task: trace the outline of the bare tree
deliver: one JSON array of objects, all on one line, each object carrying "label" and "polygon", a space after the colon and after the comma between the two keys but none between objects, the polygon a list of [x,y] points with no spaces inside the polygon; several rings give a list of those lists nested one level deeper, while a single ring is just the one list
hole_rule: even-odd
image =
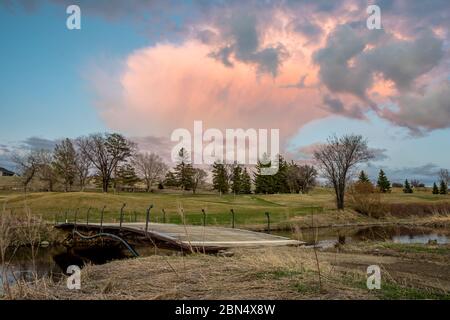
[{"label": "bare tree", "polygon": [[361,135],[351,135],[345,135],[342,137],[333,136],[328,139],[326,144],[319,147],[314,153],[314,157],[322,170],[324,175],[329,181],[332,184],[335,191],[337,207],[339,211],[344,209],[346,185],[352,169],[358,164],[368,161],[374,157],[373,153],[368,149],[367,142]]},{"label": "bare tree", "polygon": [[204,184],[207,174],[205,170],[198,168],[193,168],[192,181],[193,179],[192,188],[194,194],[195,194],[198,187]]},{"label": "bare tree", "polygon": [[54,161],[54,165],[55,169],[58,174],[63,180],[64,187],[66,192],[71,190],[71,188],[74,183],[77,174],[76,163],[76,152],[72,142],[70,139],[67,138],[58,144],[56,144],[53,155]]},{"label": "bare tree", "polygon": [[133,157],[132,162],[137,172],[138,176],[144,180],[146,185],[146,191],[149,192],[153,184],[157,181],[163,180],[166,173],[168,169],[168,167],[158,155],[154,153],[139,153]]},{"label": "bare tree", "polygon": [[287,183],[289,187],[291,192],[297,193],[301,192],[305,194],[309,192],[315,185],[317,176],[317,171],[313,166],[307,165],[302,165],[300,166],[292,162],[287,168],[286,177]]},{"label": "bare tree", "polygon": [[445,184],[449,185],[450,181],[450,175],[449,170],[445,169],[441,169],[439,172],[439,180],[445,182]]},{"label": "bare tree", "polygon": [[47,191],[52,192],[54,186],[58,179],[57,173],[54,166],[53,159],[53,153],[48,150],[40,150],[37,154],[38,167],[37,171],[39,179],[47,183]]},{"label": "bare tree", "polygon": [[111,181],[112,175],[115,170],[120,163],[124,162],[132,155],[136,145],[118,133],[107,133],[105,134],[94,134],[87,137],[79,138],[78,143],[82,156],[88,159],[98,171],[98,174],[102,182],[102,188],[103,192],[107,192]]},{"label": "bare tree", "polygon": [[13,162],[16,164],[17,170],[21,177],[23,186],[24,186],[24,191],[27,192],[28,187],[31,182],[35,176],[37,172],[39,164],[38,159],[38,151],[31,151],[24,155],[14,154],[12,157]]},{"label": "bare tree", "polygon": [[[78,181],[80,188],[81,191],[84,191],[85,186],[89,175],[89,171],[92,165],[92,163],[88,157],[84,156],[81,150],[77,150],[76,155],[75,166],[77,174]],[[77,140],[77,144],[78,146],[78,142]]]}]

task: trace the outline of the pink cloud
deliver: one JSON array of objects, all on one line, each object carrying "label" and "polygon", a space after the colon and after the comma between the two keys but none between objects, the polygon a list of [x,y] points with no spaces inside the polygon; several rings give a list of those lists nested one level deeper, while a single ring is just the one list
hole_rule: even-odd
[{"label": "pink cloud", "polygon": [[111,128],[121,130],[131,135],[139,135],[169,136],[174,128],[192,128],[194,120],[203,120],[205,128],[280,128],[280,134],[284,137],[292,136],[304,124],[327,115],[325,111],[315,106],[322,101],[317,88],[284,88],[283,84],[298,81],[299,74],[311,74],[310,81],[314,81],[314,70],[309,70],[298,59],[291,59],[283,64],[280,75],[276,78],[265,74],[257,74],[255,66],[235,61],[233,69],[208,56],[212,48],[195,41],[188,41],[182,45],[162,44],[136,51],[127,58],[124,70],[114,90],[108,90],[103,88],[111,86],[111,81],[105,81],[108,77],[98,76],[94,79],[96,91],[99,95],[98,106],[102,116]]}]

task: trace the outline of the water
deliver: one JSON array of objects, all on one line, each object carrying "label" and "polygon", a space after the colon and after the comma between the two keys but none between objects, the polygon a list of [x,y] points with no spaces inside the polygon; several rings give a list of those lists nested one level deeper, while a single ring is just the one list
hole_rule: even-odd
[{"label": "water", "polygon": [[[80,248],[69,248],[62,246],[55,246],[44,248],[37,248],[37,252],[33,255],[31,248],[27,247],[23,247],[8,252],[7,265],[0,265],[0,296],[3,289],[3,270],[6,270],[6,278],[11,286],[19,280],[31,281],[36,278],[49,277],[56,281],[60,279],[70,265],[76,265],[81,267],[87,264],[103,264],[113,260],[133,258],[129,251],[120,246]],[[161,255],[168,255],[179,254],[179,251],[150,247],[134,247],[140,256]]]},{"label": "water", "polygon": [[450,230],[446,229],[441,229],[397,226],[375,226],[373,227],[330,228],[302,229],[298,229],[291,231],[273,232],[271,233],[306,242],[309,246],[315,244],[320,247],[331,247],[338,243],[356,243],[362,241],[391,241],[395,243],[410,244],[426,244],[431,243],[442,244],[446,244],[450,243]]}]

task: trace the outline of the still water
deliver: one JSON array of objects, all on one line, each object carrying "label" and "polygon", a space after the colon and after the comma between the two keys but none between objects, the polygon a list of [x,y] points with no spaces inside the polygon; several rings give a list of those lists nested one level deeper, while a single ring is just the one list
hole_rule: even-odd
[{"label": "still water", "polygon": [[381,242],[388,241],[405,244],[426,244],[430,243],[441,244],[446,244],[450,243],[450,230],[446,229],[439,229],[415,227],[393,226],[372,226],[374,227],[338,228],[294,229],[291,231],[273,232],[271,233],[306,242],[309,246],[315,244],[320,247],[329,247],[333,246],[337,243],[356,243],[362,241],[377,241]]}]

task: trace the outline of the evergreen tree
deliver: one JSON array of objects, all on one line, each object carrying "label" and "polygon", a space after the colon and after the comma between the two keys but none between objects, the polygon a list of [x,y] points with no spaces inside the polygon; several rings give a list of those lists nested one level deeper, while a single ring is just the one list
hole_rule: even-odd
[{"label": "evergreen tree", "polygon": [[362,183],[370,183],[370,181],[366,173],[362,170],[360,173],[359,178],[358,176],[358,181]]},{"label": "evergreen tree", "polygon": [[[254,173],[255,193],[272,194],[274,193],[274,185],[275,187],[274,179],[274,175],[263,175],[262,173],[262,169],[265,168],[269,168],[271,167],[271,163],[264,164],[260,161],[258,160],[256,167],[255,166],[256,172]],[[266,154],[265,157],[267,157]]]},{"label": "evergreen tree", "polygon": [[232,169],[231,184],[231,189],[234,194],[239,194],[241,193],[242,185],[242,169],[240,165],[237,164],[236,163]]},{"label": "evergreen tree", "polygon": [[228,193],[229,189],[229,182],[227,169],[225,165],[219,162],[215,162],[213,165],[212,171],[213,177],[213,188],[219,192],[220,194],[224,194]]},{"label": "evergreen tree", "polygon": [[379,175],[378,181],[377,182],[377,186],[380,191],[381,192],[383,193],[390,192],[391,188],[391,186],[390,182],[387,178],[383,170],[380,170]]},{"label": "evergreen tree", "polygon": [[241,193],[244,194],[251,194],[251,179],[246,167],[242,172],[241,181]]},{"label": "evergreen tree", "polygon": [[404,185],[403,192],[406,193],[413,193],[413,189],[412,189],[410,184],[408,180],[406,178]]},{"label": "evergreen tree", "polygon": [[439,194],[440,192],[440,191],[436,183],[434,181],[432,192],[432,194]]},{"label": "evergreen tree", "polygon": [[448,191],[448,187],[445,181],[443,180],[442,179],[440,185],[440,189],[439,193],[442,195],[447,195]]},{"label": "evergreen tree", "polygon": [[273,177],[272,181],[274,185],[272,187],[273,193],[289,193],[290,189],[287,181],[288,165],[287,163],[281,155],[278,155],[278,170],[277,172]]},{"label": "evergreen tree", "polygon": [[134,187],[134,186],[139,180],[139,179],[136,174],[134,167],[127,163],[118,168],[116,171],[116,175],[114,180],[115,184],[124,187],[124,186],[129,187]]},{"label": "evergreen tree", "polygon": [[172,171],[168,171],[165,177],[164,184],[165,186],[172,187],[178,187],[179,185],[174,173]]},{"label": "evergreen tree", "polygon": [[174,174],[177,181],[177,185],[183,189],[181,190],[192,190],[194,182],[193,180],[194,170],[192,166],[189,162],[189,156],[187,153],[186,149],[182,148],[179,152],[178,158],[178,163],[174,169]]}]

